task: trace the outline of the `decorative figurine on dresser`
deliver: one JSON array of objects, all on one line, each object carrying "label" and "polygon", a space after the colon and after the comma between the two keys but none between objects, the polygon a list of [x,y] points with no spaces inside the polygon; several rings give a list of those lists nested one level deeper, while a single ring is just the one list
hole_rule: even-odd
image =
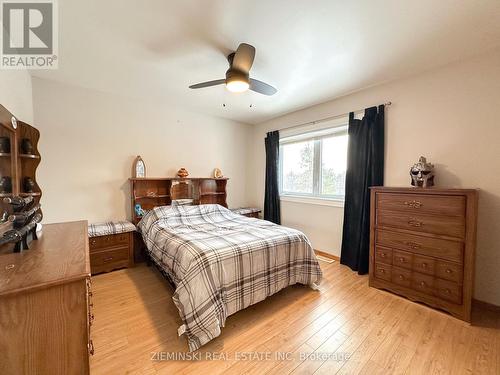
[{"label": "decorative figurine on dresser", "polygon": [[0,253],[17,252],[28,249],[30,240],[37,240],[36,230],[41,227],[40,223],[42,216],[39,203],[42,193],[36,181],[36,171],[41,159],[38,150],[39,130],[17,119],[7,109],[0,105],[0,221]]},{"label": "decorative figurine on dresser", "polygon": [[410,171],[411,181],[411,185],[417,187],[421,187],[425,188],[434,186],[434,164],[428,163],[425,157],[421,156],[418,162],[411,167]]},{"label": "decorative figurine on dresser", "polygon": [[371,211],[369,281],[369,286],[385,289],[408,298],[448,312],[459,319],[470,322],[471,316],[471,303],[473,290],[477,213],[478,190],[472,189],[414,188],[371,187]]}]

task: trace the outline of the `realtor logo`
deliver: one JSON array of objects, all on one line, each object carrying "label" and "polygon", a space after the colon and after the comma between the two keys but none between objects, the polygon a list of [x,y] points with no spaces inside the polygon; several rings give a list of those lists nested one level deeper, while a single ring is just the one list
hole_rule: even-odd
[{"label": "realtor logo", "polygon": [[2,3],[2,45],[1,68],[6,69],[57,69],[57,9],[55,1],[51,0],[33,1],[28,2],[20,0],[4,0]]}]

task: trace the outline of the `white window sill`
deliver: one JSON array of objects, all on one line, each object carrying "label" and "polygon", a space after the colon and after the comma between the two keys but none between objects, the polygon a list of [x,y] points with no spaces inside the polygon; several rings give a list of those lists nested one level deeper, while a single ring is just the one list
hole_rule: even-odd
[{"label": "white window sill", "polygon": [[333,199],[313,197],[304,196],[286,195],[281,195],[280,198],[281,201],[308,204],[327,206],[336,207],[344,207],[344,200],[338,199]]}]

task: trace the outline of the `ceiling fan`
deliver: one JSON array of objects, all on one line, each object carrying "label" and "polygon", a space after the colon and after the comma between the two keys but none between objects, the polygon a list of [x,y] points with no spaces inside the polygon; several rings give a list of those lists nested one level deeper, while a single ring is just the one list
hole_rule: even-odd
[{"label": "ceiling fan", "polygon": [[226,72],[226,78],[195,84],[188,87],[192,89],[196,89],[225,84],[227,89],[232,92],[243,92],[249,89],[258,93],[270,96],[276,93],[277,89],[270,85],[261,81],[249,77],[249,72],[254,60],[255,54],[255,48],[249,44],[241,43],[238,47],[236,51],[227,56],[229,64],[229,68]]}]

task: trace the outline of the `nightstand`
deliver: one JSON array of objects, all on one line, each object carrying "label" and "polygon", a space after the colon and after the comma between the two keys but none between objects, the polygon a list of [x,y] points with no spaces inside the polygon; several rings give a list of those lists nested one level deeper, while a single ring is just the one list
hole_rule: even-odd
[{"label": "nightstand", "polygon": [[239,214],[247,217],[258,218],[261,211],[259,208],[233,208],[235,209],[231,209],[231,211],[237,214]]},{"label": "nightstand", "polygon": [[134,258],[133,247],[135,226],[128,222],[107,222],[109,223],[93,224],[89,225],[89,243],[90,257],[91,273],[95,274],[103,272],[109,272],[116,269],[130,267],[134,265]]}]

